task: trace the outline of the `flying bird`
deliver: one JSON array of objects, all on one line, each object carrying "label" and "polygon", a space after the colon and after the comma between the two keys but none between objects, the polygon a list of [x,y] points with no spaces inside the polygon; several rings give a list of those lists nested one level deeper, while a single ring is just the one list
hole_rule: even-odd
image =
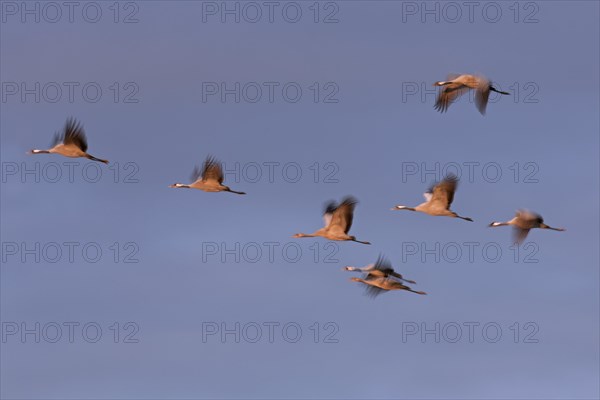
[{"label": "flying bird", "polygon": [[374,269],[370,271],[361,278],[350,278],[351,281],[361,283],[366,285],[366,294],[371,297],[376,297],[383,293],[392,290],[407,290],[407,291],[419,294],[427,294],[427,293],[412,289],[396,279],[388,276],[386,276],[387,272],[392,266],[384,261],[381,264],[376,264]]},{"label": "flying bird", "polygon": [[192,183],[188,185],[179,183],[176,183],[169,186],[171,188],[189,188],[202,190],[206,192],[223,192],[221,191],[229,192],[241,195],[245,195],[246,193],[232,190],[227,186],[223,185],[224,177],[221,163],[211,156],[208,156],[204,162],[202,169],[195,166],[191,176]]},{"label": "flying bird", "polygon": [[441,113],[446,112],[451,104],[464,93],[471,89],[475,89],[475,103],[477,108],[482,115],[486,115],[485,114],[490,92],[491,91],[504,95],[509,95],[510,93],[498,90],[494,87],[488,79],[482,76],[478,76],[465,74],[449,74],[446,81],[438,81],[432,85],[441,87],[434,108]]},{"label": "flying bird", "polygon": [[392,210],[402,210],[419,211],[434,216],[446,216],[458,218],[468,221],[474,221],[470,218],[461,216],[450,210],[450,206],[452,203],[459,179],[453,175],[448,175],[439,183],[432,185],[424,195],[426,201],[413,208],[411,207],[400,205],[395,206]]},{"label": "flying bird", "polygon": [[367,266],[361,268],[350,266],[343,267],[345,271],[359,271],[365,273],[367,279],[377,277],[393,277],[401,281],[408,282],[406,283],[416,284],[416,282],[411,280],[405,279],[401,274],[397,272],[393,269],[391,263],[387,259],[380,255],[377,260],[376,263],[367,265]]},{"label": "flying bird", "polygon": [[366,294],[371,297],[375,297],[385,292],[393,290],[406,290],[418,294],[422,295],[426,295],[428,293],[421,291],[416,291],[407,286],[403,285],[402,283],[392,279],[388,278],[381,277],[377,277],[369,279],[363,279],[354,277],[349,279],[352,281],[362,283],[366,285]]},{"label": "flying bird", "polygon": [[88,147],[86,136],[82,125],[73,118],[68,118],[62,133],[55,133],[51,148],[47,150],[42,150],[36,149],[30,150],[29,154],[59,154],[66,157],[75,158],[83,157],[94,161],[98,161],[103,163],[108,164],[108,160],[100,159],[91,155],[86,152]]},{"label": "flying bird", "polygon": [[488,227],[494,227],[511,225],[514,229],[514,243],[520,244],[525,240],[530,230],[535,228],[544,229],[548,229],[558,231],[565,231],[565,228],[554,228],[545,224],[543,218],[539,214],[526,210],[518,210],[516,213],[514,218],[506,222],[492,222]]},{"label": "flying bird", "polygon": [[294,235],[293,238],[314,237],[323,237],[330,240],[343,241],[352,241],[364,244],[370,244],[370,242],[360,241],[355,238],[355,236],[347,235],[352,225],[354,208],[358,201],[354,198],[349,196],[345,198],[339,205],[332,201],[326,204],[324,215],[325,226],[312,234],[307,234],[299,233]]}]

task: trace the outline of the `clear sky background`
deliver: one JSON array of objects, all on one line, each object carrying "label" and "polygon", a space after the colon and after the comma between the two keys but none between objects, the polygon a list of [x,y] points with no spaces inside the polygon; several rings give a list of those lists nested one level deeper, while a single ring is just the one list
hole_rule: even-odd
[{"label": "clear sky background", "polygon": [[[18,399],[65,398],[599,398],[599,4],[595,1],[479,2],[470,17],[466,5],[457,11],[435,2],[359,1],[320,2],[317,24],[314,2],[297,2],[303,14],[295,24],[282,17],[283,2],[277,4],[271,24],[265,5],[261,20],[251,23],[255,10],[246,8],[238,24],[230,14],[223,22],[199,1],[120,3],[116,24],[114,2],[96,2],[102,13],[98,23],[85,21],[80,3],[70,23],[66,7],[55,24],[55,10],[40,8],[40,22],[27,13],[21,21],[21,3],[2,2],[1,49],[2,266],[1,271],[1,397]],[[462,177],[452,209],[476,222],[389,210],[394,204],[417,205],[434,175],[402,175],[408,166],[432,168],[460,164]],[[451,73],[483,73],[512,94],[490,104],[484,118],[466,96],[441,115],[432,108],[436,97],[431,84]],[[371,264],[381,252],[427,296],[395,291],[370,300],[342,266]],[[372,245],[290,238],[296,232],[310,233],[320,227],[323,202],[352,194],[359,200],[351,233]],[[26,150],[46,147],[69,115],[80,119],[86,128],[90,153],[112,163],[83,168],[94,162],[51,155],[27,156]],[[247,175],[227,174],[225,183],[247,195],[168,189],[169,184],[182,181],[211,153],[232,169],[237,162]],[[549,225],[568,228],[566,232],[533,230],[518,256],[510,246],[510,228],[486,228],[491,221],[508,220],[521,206],[539,212]],[[272,103],[267,92],[254,104],[252,86],[236,104],[233,95],[202,97],[206,83],[278,82]],[[203,336],[203,329],[224,324],[229,330],[240,324],[239,344],[233,334]],[[303,88],[296,104],[285,100],[280,89],[291,81]],[[80,252],[85,244],[103,250],[98,262],[85,261]],[[403,335],[410,326],[434,330],[437,322],[440,336]],[[38,263],[13,245],[46,248]],[[40,344],[33,335],[7,334],[13,327],[34,329],[40,323]],[[95,336],[93,326],[84,339],[81,329],[87,322],[103,328],[98,343],[85,341]],[[414,247],[439,248],[439,262],[419,249],[413,256],[406,251]],[[293,167],[283,178],[283,164],[299,165],[302,176],[295,184]],[[293,326],[285,337],[280,329],[291,322],[303,330],[296,344]],[[39,102],[32,93],[21,98],[21,84],[33,89],[39,81]],[[278,162],[272,183],[263,163]],[[262,177],[253,183],[253,162],[263,166]],[[70,263],[65,242],[79,242]],[[52,242],[62,246],[63,255],[53,262]],[[272,261],[268,258],[266,242],[278,242]],[[54,323],[62,326],[62,337],[52,344]],[[67,161],[76,161],[73,183],[68,178]],[[272,344],[268,341],[268,322],[277,323]],[[22,169],[40,169],[39,183],[33,174],[21,176]],[[67,322],[79,323],[70,344]],[[240,244],[238,257],[219,253]],[[71,103],[65,82],[77,82]],[[88,182],[98,166],[102,175],[97,183]],[[471,180],[465,163],[478,163]],[[466,323],[477,323],[471,343]],[[262,336],[251,344],[256,332],[254,323],[262,327]],[[136,326],[135,343],[123,343]],[[289,259],[299,247],[302,252],[297,263]],[[477,247],[470,260],[465,242]],[[137,263],[122,262],[132,250]],[[114,343],[115,322],[119,323],[119,343]],[[65,89],[54,103],[56,84]],[[63,175],[51,183],[58,164]],[[495,325],[503,335],[493,344]],[[458,324],[463,335],[452,343]],[[215,242],[218,255],[206,253]],[[337,23],[322,22],[330,13]],[[94,87],[103,89],[95,103]],[[425,6],[437,13],[421,15]],[[321,173],[314,183],[314,164]],[[485,337],[481,327],[492,324]],[[86,9],[88,21],[96,9]]]}]

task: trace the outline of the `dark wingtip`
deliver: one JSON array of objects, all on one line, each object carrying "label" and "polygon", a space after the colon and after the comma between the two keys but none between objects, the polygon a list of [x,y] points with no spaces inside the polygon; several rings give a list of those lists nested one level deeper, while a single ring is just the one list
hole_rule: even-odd
[{"label": "dark wingtip", "polygon": [[435,106],[434,104],[434,109],[439,112],[441,113],[445,113],[447,109],[444,107],[440,105],[436,104]]},{"label": "dark wingtip", "polygon": [[448,173],[444,178],[443,180],[446,181],[448,181],[456,183],[459,181],[458,176],[453,173]]},{"label": "dark wingtip", "polygon": [[342,201],[342,204],[347,204],[354,205],[358,203],[358,201],[354,196],[350,195],[346,196],[345,196]]},{"label": "dark wingtip", "polygon": [[331,200],[326,203],[325,204],[323,214],[330,214],[334,212],[337,208],[338,206],[336,202],[332,200]]}]

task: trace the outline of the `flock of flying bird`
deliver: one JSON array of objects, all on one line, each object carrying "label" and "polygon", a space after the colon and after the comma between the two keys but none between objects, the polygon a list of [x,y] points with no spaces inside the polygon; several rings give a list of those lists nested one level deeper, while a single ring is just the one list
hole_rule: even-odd
[{"label": "flock of flying bird", "polygon": [[[433,83],[441,88],[434,107],[437,111],[446,112],[449,106],[464,93],[470,90],[475,90],[475,104],[480,113],[484,116],[491,91],[506,95],[510,94],[494,88],[489,80],[482,76],[450,74],[446,80]],[[343,199],[341,203],[329,202],[325,207],[324,216],[325,226],[311,234],[297,233],[293,238],[320,237],[337,241],[352,241],[364,244],[371,244],[348,234],[352,224],[354,211],[357,200],[350,196]],[[348,266],[343,269],[350,271],[358,271],[365,274],[362,278],[354,277],[350,280],[364,284],[368,295],[375,296],[390,290],[405,290],[422,295],[426,292],[413,290],[403,283],[417,284],[416,282],[406,279],[392,268],[391,263],[380,255],[376,263],[360,268]],[[398,205],[391,210],[406,210],[420,212],[434,216],[446,216],[473,222],[471,218],[461,216],[450,210],[459,179],[452,175],[448,175],[442,181],[431,186],[424,195],[426,201],[414,207]],[[81,157],[108,164],[107,160],[97,158],[87,153],[87,141],[82,125],[73,118],[69,118],[61,134],[56,133],[51,148],[46,150],[31,149],[30,154],[56,154],[73,158]],[[223,184],[224,176],[221,163],[209,155],[201,168],[195,167],[193,171],[190,184],[176,183],[168,187],[197,189],[207,192],[229,192],[241,195],[246,193],[233,190]],[[564,228],[554,228],[545,224],[541,216],[530,211],[519,210],[511,220],[504,222],[492,222],[489,227],[514,226],[514,243],[521,244],[531,229],[537,228],[564,231]]]}]

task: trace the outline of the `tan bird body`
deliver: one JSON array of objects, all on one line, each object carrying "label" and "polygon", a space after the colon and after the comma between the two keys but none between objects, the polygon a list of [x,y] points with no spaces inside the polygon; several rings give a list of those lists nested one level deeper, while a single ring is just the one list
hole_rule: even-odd
[{"label": "tan bird body", "polygon": [[324,215],[325,225],[326,226],[311,234],[298,233],[293,236],[294,238],[315,237],[322,237],[330,240],[341,241],[352,241],[364,244],[371,244],[368,242],[360,241],[355,238],[355,236],[347,235],[352,225],[354,208],[358,201],[352,197],[346,197],[338,206],[335,202],[331,202],[326,205]]},{"label": "tan bird body", "polygon": [[[390,262],[383,257],[380,256],[372,269],[369,269],[365,275],[361,278],[350,278],[351,281],[358,282],[366,285],[366,293],[368,296],[375,297],[385,292],[393,290],[404,290],[423,295],[428,293],[421,291],[415,291],[398,280],[400,279],[404,280],[399,273],[399,278],[390,272],[394,272]],[[405,280],[407,282],[415,283],[417,282]]]},{"label": "tan bird body", "polygon": [[497,90],[488,79],[482,76],[478,76],[465,74],[460,75],[456,74],[450,74],[446,81],[439,81],[434,83],[434,86],[441,86],[434,108],[441,113],[446,112],[450,105],[463,94],[471,89],[476,90],[475,97],[475,103],[477,108],[482,115],[485,114],[490,92],[491,91],[504,95],[509,95],[509,93]]},{"label": "tan bird body", "polygon": [[395,206],[392,210],[402,210],[419,211],[434,216],[445,216],[463,219],[472,222],[473,220],[468,217],[463,217],[450,210],[449,208],[453,201],[455,191],[456,191],[458,180],[454,175],[449,175],[440,182],[432,186],[424,195],[426,201],[415,207],[411,207],[400,205]]},{"label": "tan bird body", "polygon": [[413,284],[416,284],[416,282],[411,280],[406,279],[399,273],[395,271],[392,267],[390,262],[380,255],[377,260],[376,263],[367,265],[367,266],[361,268],[350,266],[343,267],[345,271],[357,271],[365,273],[367,278],[382,277],[393,277],[405,282]]},{"label": "tan bird body", "polygon": [[565,228],[557,228],[551,227],[545,224],[543,219],[540,215],[530,211],[524,210],[518,210],[516,213],[514,218],[506,222],[492,222],[488,227],[509,226],[509,225],[514,227],[514,243],[520,244],[525,240],[530,230],[535,228],[544,229],[548,229],[558,231],[565,231]]},{"label": "tan bird body", "polygon": [[224,178],[221,163],[209,155],[203,165],[202,169],[195,167],[192,173],[191,179],[193,183],[186,185],[187,184],[176,183],[169,186],[171,188],[189,188],[201,190],[207,192],[220,192],[224,191],[242,195],[247,194],[244,192],[240,192],[232,190],[227,186],[223,185]]},{"label": "tan bird body", "polygon": [[108,160],[100,159],[93,156],[87,153],[88,146],[86,136],[84,131],[82,125],[73,118],[69,118],[66,123],[64,128],[62,134],[56,133],[53,142],[53,147],[47,150],[42,150],[36,149],[30,150],[29,154],[58,154],[66,157],[75,158],[87,158],[91,160],[108,164]]},{"label": "tan bird body", "polygon": [[369,279],[363,279],[354,277],[349,279],[352,281],[362,283],[367,285],[366,294],[372,297],[375,297],[384,292],[394,290],[404,290],[418,294],[422,295],[426,295],[428,293],[421,291],[416,291],[398,281],[394,280],[390,278],[380,277],[376,277]]}]

